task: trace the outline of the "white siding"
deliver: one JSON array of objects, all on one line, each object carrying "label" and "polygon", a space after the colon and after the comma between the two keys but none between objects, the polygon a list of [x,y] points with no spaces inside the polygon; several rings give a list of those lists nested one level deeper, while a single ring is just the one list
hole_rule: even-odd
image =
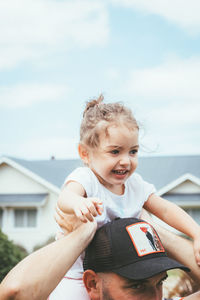
[{"label": "white siding", "polygon": [[46,242],[48,238],[54,235],[57,229],[54,219],[54,210],[58,195],[45,187],[12,167],[5,164],[1,164],[0,167],[0,194],[19,194],[44,193],[48,193],[48,194],[44,207],[38,207],[37,226],[32,228],[16,228],[14,225],[14,207],[9,207],[3,208],[3,221],[2,230],[11,240],[27,249],[28,252],[31,252],[36,245]]}]

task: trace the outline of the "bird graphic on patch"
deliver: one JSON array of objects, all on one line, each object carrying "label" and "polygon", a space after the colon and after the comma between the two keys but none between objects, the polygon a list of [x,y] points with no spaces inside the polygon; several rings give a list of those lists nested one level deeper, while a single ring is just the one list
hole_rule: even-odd
[{"label": "bird graphic on patch", "polygon": [[157,251],[160,249],[157,249],[154,238],[154,236],[149,232],[147,227],[140,227],[140,228],[144,233],[146,236],[149,242],[149,243],[153,250]]},{"label": "bird graphic on patch", "polygon": [[[159,238],[156,232],[151,226],[150,224],[143,222],[139,222],[130,225],[126,227],[126,229],[134,246],[134,247],[137,252],[138,256],[142,256],[146,255],[165,251]],[[144,236],[146,237],[144,240]]]}]

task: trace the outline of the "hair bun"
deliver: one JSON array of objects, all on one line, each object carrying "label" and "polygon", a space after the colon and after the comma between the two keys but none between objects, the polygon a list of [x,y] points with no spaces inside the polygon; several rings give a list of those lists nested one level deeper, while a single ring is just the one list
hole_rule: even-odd
[{"label": "hair bun", "polygon": [[87,102],[86,105],[85,109],[83,113],[83,117],[85,114],[89,109],[99,105],[102,101],[103,103],[104,98],[102,94],[96,99],[92,99],[92,100]]}]

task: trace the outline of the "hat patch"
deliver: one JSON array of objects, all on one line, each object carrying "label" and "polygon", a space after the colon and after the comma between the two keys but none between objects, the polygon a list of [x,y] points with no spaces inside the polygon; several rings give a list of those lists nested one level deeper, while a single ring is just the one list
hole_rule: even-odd
[{"label": "hat patch", "polygon": [[140,223],[135,223],[126,227],[126,229],[136,250],[138,254],[138,256],[142,256],[158,252],[165,252],[165,251],[159,238],[155,231],[151,225],[147,223],[139,222]]}]

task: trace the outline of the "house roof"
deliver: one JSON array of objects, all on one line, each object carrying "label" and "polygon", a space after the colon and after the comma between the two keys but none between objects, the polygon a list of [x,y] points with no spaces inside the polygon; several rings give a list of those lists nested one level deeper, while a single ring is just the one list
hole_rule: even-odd
[{"label": "house roof", "polygon": [[32,172],[38,175],[47,181],[48,181],[56,186],[60,188],[64,182],[65,179],[67,175],[71,173],[75,168],[81,166],[82,162],[78,159],[56,160],[57,159],[45,160],[26,160],[14,158],[10,158],[13,160],[17,163],[26,168]]},{"label": "house roof", "polygon": [[11,206],[20,207],[22,206],[23,208],[24,206],[31,207],[40,206],[44,205],[45,201],[46,198],[48,194],[46,193],[42,193],[38,194],[0,194],[0,206],[2,207],[6,206],[7,207]]},{"label": "house roof", "polygon": [[143,157],[139,158],[139,162],[137,172],[142,175],[145,180],[154,184],[157,190],[160,190],[174,182],[179,178],[182,178],[182,182],[188,179],[192,181],[196,178],[198,179],[200,185],[200,155],[190,155],[186,156],[169,156],[147,157]]},{"label": "house roof", "polygon": [[[193,178],[198,180],[194,183],[200,183],[200,155],[189,155],[187,156],[156,156],[140,157],[138,166],[137,171],[147,181],[154,184],[157,190],[160,190],[174,182],[175,183],[180,177],[179,184],[183,180],[189,179],[193,181]],[[28,170],[33,174],[37,175],[42,179],[58,188],[61,187],[66,177],[71,171],[77,167],[82,165],[82,162],[78,159],[56,160],[58,159],[46,160],[27,160],[10,157],[9,156],[9,160],[14,162],[19,165]]]}]

